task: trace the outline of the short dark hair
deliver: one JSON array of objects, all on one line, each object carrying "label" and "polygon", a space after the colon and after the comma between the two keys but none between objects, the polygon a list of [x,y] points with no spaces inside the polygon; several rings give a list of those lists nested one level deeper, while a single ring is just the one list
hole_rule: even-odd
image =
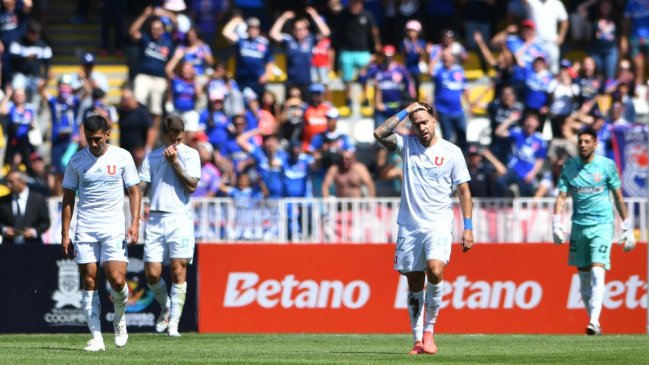
[{"label": "short dark hair", "polygon": [[176,115],[169,115],[163,120],[162,127],[163,133],[175,133],[175,134],[179,133],[184,132],[184,123],[181,117]]},{"label": "short dark hair", "polygon": [[412,121],[412,115],[417,112],[421,110],[425,111],[429,114],[435,119],[437,120],[437,113],[433,106],[430,105],[424,102],[417,102],[422,106],[412,111],[414,112],[409,113],[408,118],[409,116],[410,121]]},{"label": "short dark hair", "polygon": [[103,132],[108,132],[109,128],[107,120],[103,117],[97,114],[93,114],[85,118],[83,122],[84,130],[92,133],[96,132],[100,130]]},{"label": "short dark hair", "polygon": [[597,138],[597,133],[594,129],[590,128],[586,128],[578,132],[578,138],[582,136],[583,135],[588,135],[592,136],[594,141],[597,141],[598,137]]},{"label": "short dark hair", "polygon": [[265,142],[268,140],[273,139],[279,140],[279,135],[273,133],[271,134],[265,135],[262,137],[262,141]]}]

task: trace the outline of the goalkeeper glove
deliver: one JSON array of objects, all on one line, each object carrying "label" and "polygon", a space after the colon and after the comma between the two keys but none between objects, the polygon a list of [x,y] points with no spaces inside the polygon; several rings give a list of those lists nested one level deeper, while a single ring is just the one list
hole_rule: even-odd
[{"label": "goalkeeper glove", "polygon": [[633,229],[633,223],[631,218],[628,218],[622,222],[621,227],[622,231],[619,243],[623,245],[623,250],[628,251],[632,250],[636,244]]},{"label": "goalkeeper glove", "polygon": [[563,243],[565,239],[565,234],[562,227],[561,220],[561,216],[559,215],[553,215],[552,225],[553,237],[554,243],[559,245]]}]

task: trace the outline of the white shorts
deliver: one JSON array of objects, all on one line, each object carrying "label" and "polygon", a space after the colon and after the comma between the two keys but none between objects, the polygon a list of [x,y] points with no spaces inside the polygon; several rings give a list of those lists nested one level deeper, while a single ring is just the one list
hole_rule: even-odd
[{"label": "white shorts", "polygon": [[75,233],[74,241],[75,251],[75,263],[80,264],[99,262],[102,264],[107,261],[117,261],[128,262],[128,246],[124,234],[106,233]]},{"label": "white shorts", "polygon": [[148,220],[145,235],[144,262],[153,262],[168,263],[169,258],[187,258],[191,264],[194,253],[195,242],[193,224],[191,217],[185,214],[165,213],[152,212]]},{"label": "white shorts", "polygon": [[162,105],[165,92],[167,88],[167,81],[165,77],[160,77],[144,74],[138,74],[134,80],[134,94],[137,100],[147,108],[152,115],[162,115]]},{"label": "white shorts", "polygon": [[451,225],[438,225],[428,228],[403,225],[399,225],[394,262],[394,269],[402,273],[422,271],[425,271],[427,267],[427,261],[433,259],[443,261],[448,264],[450,258],[452,238]]}]

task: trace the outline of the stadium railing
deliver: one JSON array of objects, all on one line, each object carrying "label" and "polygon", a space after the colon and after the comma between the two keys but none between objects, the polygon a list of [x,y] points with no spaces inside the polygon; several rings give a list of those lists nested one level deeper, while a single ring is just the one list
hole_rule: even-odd
[{"label": "stadium railing", "polygon": [[[214,243],[235,243],[240,242],[325,244],[348,243],[394,243],[397,237],[397,218],[400,202],[399,198],[361,198],[357,199],[317,198],[262,200],[234,200],[227,198],[197,198],[192,201],[197,242]],[[551,226],[554,198],[481,199],[475,198],[473,212],[474,235],[476,242],[503,243],[543,243],[552,242],[552,231]],[[646,242],[648,237],[647,198],[626,198],[627,209],[634,217],[637,241]],[[52,224],[50,230],[43,236],[46,243],[60,243],[61,215],[61,199],[51,198],[48,203]],[[462,228],[462,217],[458,200],[453,200],[454,221],[453,236],[455,242],[459,241]],[[568,231],[571,212],[571,202],[569,198],[566,212],[563,216],[565,226]],[[143,241],[146,222],[141,223],[140,241]],[[615,220],[615,240],[619,235],[619,219]],[[128,217],[128,207],[124,208]]]}]

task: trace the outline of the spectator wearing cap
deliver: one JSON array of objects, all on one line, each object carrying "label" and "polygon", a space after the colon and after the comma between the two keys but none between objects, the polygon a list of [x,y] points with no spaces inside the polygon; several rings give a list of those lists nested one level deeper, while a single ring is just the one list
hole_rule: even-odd
[{"label": "spectator wearing cap", "polygon": [[579,85],[575,83],[571,75],[571,69],[572,65],[569,61],[564,59],[560,64],[560,72],[551,82],[549,86],[549,94],[550,98],[549,109],[550,120],[552,129],[553,138],[566,138],[563,133],[566,120],[571,116],[575,109],[575,106],[579,96]]},{"label": "spectator wearing cap", "polygon": [[338,160],[343,152],[356,150],[351,138],[337,129],[337,124],[339,117],[339,111],[335,108],[331,108],[326,114],[327,124],[326,131],[320,133],[313,137],[309,146],[307,152],[313,155],[320,163],[320,165],[325,172],[333,163]]},{"label": "spectator wearing cap", "polygon": [[[267,134],[259,129],[253,129],[238,136],[236,140],[243,151],[249,154],[253,159],[256,172],[259,174],[261,181],[268,191],[268,197],[273,198],[281,198],[284,194],[284,188],[282,176],[285,167],[287,156],[285,152],[281,149],[278,136],[275,134]],[[252,136],[263,135],[263,142],[261,147],[249,142]]]},{"label": "spectator wearing cap", "polygon": [[[83,98],[82,96],[85,91],[87,96],[91,96],[95,89],[100,89],[107,95],[109,88],[108,78],[102,72],[96,71],[95,66],[96,59],[92,53],[86,52],[81,56],[80,63],[81,68],[77,74],[73,74],[72,86],[76,95],[80,97],[81,103],[80,109],[83,113],[79,113],[79,117],[76,122],[81,125],[85,114],[85,111],[93,107],[91,98],[87,97]],[[80,142],[85,143],[84,138],[80,138]],[[89,91],[84,90],[85,87],[89,88]],[[87,80],[87,83],[86,83],[81,80]],[[116,121],[116,119],[111,120]]]},{"label": "spectator wearing cap", "polygon": [[333,106],[329,103],[323,101],[324,86],[320,84],[314,84],[309,87],[309,89],[311,100],[304,113],[304,119],[302,131],[302,142],[303,150],[307,150],[313,138],[318,134],[324,132],[327,128],[327,123],[326,114]]},{"label": "spectator wearing cap", "polygon": [[224,109],[226,114],[230,117],[245,112],[244,102],[242,93],[236,81],[229,77],[226,67],[223,63],[218,63],[215,67],[212,74],[204,87],[207,96],[208,95],[215,92],[224,94],[225,100],[225,105]]},{"label": "spectator wearing cap", "polygon": [[450,29],[442,29],[440,37],[441,40],[439,44],[431,45],[428,50],[429,56],[429,73],[434,76],[438,69],[442,67],[442,56],[445,51],[449,51],[454,57],[454,62],[459,65],[463,64],[467,60],[468,56],[465,48],[460,43],[455,40],[455,32]]},{"label": "spectator wearing cap", "polygon": [[506,193],[512,185],[516,187],[515,190],[521,197],[529,197],[533,196],[536,189],[537,176],[540,172],[547,156],[547,150],[546,143],[538,129],[540,125],[539,115],[531,112],[526,114],[522,127],[517,126],[511,127],[512,122],[508,121],[500,125],[495,133],[500,137],[510,139],[512,143],[512,153],[507,163],[507,169],[506,173],[499,177],[496,181],[494,192],[494,197],[504,197]]},{"label": "spectator wearing cap", "polygon": [[513,25],[509,26],[504,30],[494,36],[491,42],[494,48],[506,47],[514,58],[513,76],[512,77],[513,85],[519,99],[523,99],[525,82],[533,63],[536,58],[541,57],[545,58],[546,54],[543,47],[537,40],[535,33],[535,23],[528,19],[521,22],[520,27]]},{"label": "spectator wearing cap", "polygon": [[364,9],[363,0],[350,0],[348,7],[338,14],[334,22],[336,29],[334,41],[334,47],[339,54],[339,60],[340,64],[339,69],[342,73],[342,80],[345,84],[347,106],[351,107],[351,83],[355,78],[361,69],[368,65],[371,59],[371,55],[373,51],[379,52],[381,48],[381,42],[378,28],[374,17]]},{"label": "spectator wearing cap", "polygon": [[236,27],[243,23],[242,17],[233,17],[225,26],[222,33],[226,40],[235,45],[237,54],[236,63],[236,81],[241,89],[250,88],[260,97],[274,68],[272,51],[268,40],[260,34],[260,21],[256,18],[249,18],[245,21],[246,29],[246,35],[240,36],[236,31]]},{"label": "spectator wearing cap", "polygon": [[228,117],[224,112],[224,100],[225,96],[222,92],[214,91],[208,95],[208,104],[205,110],[202,111],[199,117],[199,128],[208,136],[208,140],[216,150],[219,150],[228,137],[228,132],[230,124]]},{"label": "spectator wearing cap", "polygon": [[537,57],[533,62],[531,70],[528,70],[528,74],[525,83],[525,94],[524,103],[526,110],[534,112],[542,116],[541,122],[543,123],[548,111],[550,85],[553,79],[552,74],[548,71],[544,57]]},{"label": "spectator wearing cap", "polygon": [[126,6],[126,0],[112,0],[110,1],[100,1],[101,27],[101,31],[100,54],[107,55],[110,48],[110,37],[111,29],[112,27],[113,43],[113,49],[115,56],[122,57],[123,39],[123,26],[124,13]]},{"label": "spectator wearing cap", "polygon": [[[46,83],[42,79],[39,85],[39,89],[42,99],[47,101],[49,108],[51,120],[51,162],[52,170],[55,180],[53,194],[57,196],[62,195],[62,181],[67,161],[64,161],[64,156],[71,156],[77,148],[79,139],[79,130],[76,122],[80,109],[80,98],[73,93],[72,84],[72,77],[66,73],[59,78],[57,89],[58,93],[56,96],[50,95],[46,88]],[[81,81],[87,84],[87,79]]]},{"label": "spectator wearing cap", "polygon": [[468,90],[466,86],[466,80],[464,69],[460,66],[456,64],[455,57],[449,48],[442,53],[442,66],[435,72],[433,80],[435,88],[435,97],[434,106],[437,111],[441,128],[444,138],[454,143],[464,151],[466,148],[466,119],[462,104],[462,98],[468,105]]},{"label": "spectator wearing cap", "polygon": [[6,127],[2,129],[6,131],[7,143],[4,161],[5,165],[9,165],[11,169],[18,168],[14,164],[16,154],[20,155],[23,162],[31,175],[32,171],[30,161],[30,156],[34,152],[34,148],[29,139],[29,131],[35,128],[39,128],[36,120],[37,114],[36,108],[31,104],[27,102],[26,94],[24,89],[12,89],[10,85],[7,85],[4,97],[0,103],[0,115],[6,117]]},{"label": "spectator wearing cap", "polygon": [[190,141],[195,133],[199,131],[199,115],[196,110],[198,101],[201,96],[202,91],[192,63],[185,61],[178,65],[177,73],[169,80],[169,85],[167,91],[167,112],[179,115],[183,120],[185,124],[185,140]]},{"label": "spectator wearing cap", "polygon": [[399,46],[399,53],[402,54],[406,68],[413,79],[415,92],[418,99],[419,93],[419,87],[421,79],[422,68],[420,64],[423,60],[426,52],[426,42],[420,38],[422,27],[420,22],[416,20],[409,20],[405,26],[405,35]]},{"label": "spectator wearing cap", "polygon": [[10,55],[10,67],[13,74],[12,85],[22,87],[27,91],[27,101],[36,103],[36,105],[41,104],[35,99],[37,92],[37,86],[40,80],[47,78],[51,59],[53,55],[52,50],[46,42],[41,37],[41,25],[35,21],[31,21],[24,36],[21,40],[12,42],[9,46],[8,51]]},{"label": "spectator wearing cap", "polygon": [[540,43],[547,55],[547,60],[551,71],[555,74],[559,72],[560,52],[559,47],[564,43],[569,27],[568,15],[565,7],[560,0],[524,0],[529,10],[530,17],[536,26],[536,33]]},{"label": "spectator wearing cap", "polygon": [[[141,54],[137,75],[134,81],[134,89],[135,95],[139,102],[147,107],[151,115],[154,127],[156,131],[159,127],[161,118],[164,95],[167,85],[165,67],[172,55],[174,46],[172,42],[169,38],[164,36],[165,29],[163,24],[159,17],[152,17],[154,14],[154,9],[148,6],[144,12],[140,15],[130,27],[129,34],[134,41],[139,43]],[[141,29],[143,25],[151,17],[148,30],[144,32]]]},{"label": "spectator wearing cap", "polygon": [[46,197],[48,197],[51,195],[50,190],[50,186],[51,180],[48,171],[47,167],[41,155],[34,151],[30,156],[30,164],[31,171],[30,175],[28,179],[28,185],[31,190],[37,192]]},{"label": "spectator wearing cap", "polygon": [[504,86],[498,99],[490,103],[487,108],[490,122],[491,131],[491,142],[489,149],[498,160],[502,161],[506,161],[511,151],[511,141],[507,138],[500,138],[495,132],[500,125],[507,122],[511,125],[517,125],[523,115],[524,108],[523,104],[518,101],[516,94],[512,86]]},{"label": "spectator wearing cap", "polygon": [[288,89],[288,98],[284,103],[282,107],[282,112],[279,119],[280,123],[280,129],[279,133],[281,138],[290,142],[295,141],[300,141],[301,137],[305,111],[308,106],[302,96],[302,91],[296,87]]},{"label": "spectator wearing cap", "polygon": [[[590,46],[588,51],[590,56],[594,59],[598,69],[602,71],[606,81],[615,78],[615,71],[619,58],[619,54],[617,41],[619,37],[619,30],[614,11],[612,2],[608,0],[597,1],[597,0],[584,1],[584,2],[578,6],[577,11],[584,19],[591,18],[591,22],[592,26]],[[596,3],[597,7],[594,18],[589,16],[589,8]]]},{"label": "spectator wearing cap", "polygon": [[636,72],[635,85],[643,85],[645,78],[645,65],[646,59],[649,54],[649,19],[649,3],[642,0],[629,0],[626,4],[623,14],[623,31],[620,42],[620,50],[623,56],[628,55],[632,58]]},{"label": "spectator wearing cap", "polygon": [[165,68],[168,77],[173,77],[175,68],[181,63],[187,62],[191,64],[202,86],[207,81],[204,79],[206,76],[206,70],[214,65],[214,58],[210,46],[204,42],[199,35],[197,28],[191,27],[187,33],[184,40],[176,49],[173,56]]},{"label": "spectator wearing cap", "polygon": [[[282,43],[284,46],[287,58],[287,79],[285,84],[285,88],[288,94],[289,88],[293,86],[299,87],[304,94],[308,87],[312,82],[311,73],[311,62],[313,49],[315,42],[315,36],[309,32],[309,20],[306,18],[296,18],[295,13],[289,10],[283,13],[272,26],[269,35],[275,42]],[[315,24],[316,29],[316,33],[321,33],[323,37],[328,37],[331,33],[329,28],[314,8],[308,6],[305,10]],[[293,20],[292,29],[292,34],[281,33],[288,20]]]},{"label": "spectator wearing cap", "polygon": [[375,128],[382,124],[386,119],[395,114],[404,106],[409,104],[416,96],[415,84],[411,76],[405,67],[394,59],[396,51],[395,47],[391,45],[385,45],[382,49],[382,58],[372,78],[376,89],[375,98],[375,111],[374,116]]},{"label": "spectator wearing cap", "polygon": [[10,46],[13,42],[19,42],[25,35],[29,19],[29,14],[33,5],[33,0],[12,0],[4,1],[0,5],[0,48],[2,68],[2,86],[4,87],[7,82],[11,81],[12,77],[12,73],[10,61],[10,54],[9,50]]},{"label": "spectator wearing cap", "polygon": [[153,122],[148,111],[135,97],[133,90],[125,86],[122,90],[118,113],[119,115],[119,143],[120,147],[130,152],[134,158],[145,152],[151,151],[154,146],[156,131],[153,130]]}]

